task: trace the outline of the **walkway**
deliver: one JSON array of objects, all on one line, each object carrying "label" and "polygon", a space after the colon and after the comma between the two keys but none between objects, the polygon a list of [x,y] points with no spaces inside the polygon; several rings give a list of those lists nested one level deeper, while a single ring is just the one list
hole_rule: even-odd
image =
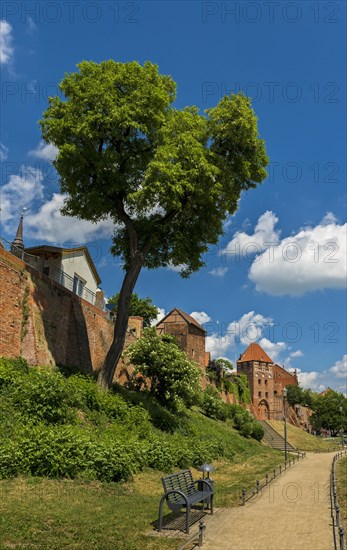
[{"label": "walkway", "polygon": [[330,469],[334,453],[307,453],[307,458],[295,465],[273,481],[263,490],[261,495],[254,498],[243,507],[222,510],[208,521],[206,532],[206,541],[203,548],[208,550],[333,550],[333,538],[330,513],[329,484]]}]

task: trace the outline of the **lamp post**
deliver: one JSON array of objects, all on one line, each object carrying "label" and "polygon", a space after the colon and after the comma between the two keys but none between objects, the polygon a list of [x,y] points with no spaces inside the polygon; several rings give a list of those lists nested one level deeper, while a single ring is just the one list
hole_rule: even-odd
[{"label": "lamp post", "polygon": [[285,462],[287,462],[287,455],[288,457],[287,448],[287,435],[286,416],[286,407],[287,389],[285,388],[283,388],[283,412],[284,426],[284,430],[285,450]]},{"label": "lamp post", "polygon": [[342,449],[344,446],[344,441],[343,434],[344,436],[343,423],[343,408],[341,404],[339,408],[340,414],[340,421],[341,437],[341,441]]},{"label": "lamp post", "polygon": [[[213,466],[207,463],[204,463],[204,464],[198,467],[198,471],[202,472],[202,480],[198,482],[198,490],[205,492],[206,486],[203,482],[205,478],[205,474],[206,474],[206,478],[209,483],[211,486],[212,490],[214,490],[214,482],[210,477],[210,472],[213,472],[214,470]],[[211,500],[210,497],[207,503],[207,508],[211,504]],[[204,502],[203,504],[203,509],[204,507]]]}]

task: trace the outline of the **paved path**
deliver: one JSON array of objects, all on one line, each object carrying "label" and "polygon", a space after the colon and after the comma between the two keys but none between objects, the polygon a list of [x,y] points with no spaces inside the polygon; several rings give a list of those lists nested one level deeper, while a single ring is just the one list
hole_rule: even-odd
[{"label": "paved path", "polygon": [[335,453],[323,453],[317,454],[307,453],[307,458],[293,466],[263,489],[262,494],[250,501],[243,507],[222,510],[214,516],[210,517],[207,526],[204,550],[333,550],[333,537],[331,523],[329,489],[330,466]]}]

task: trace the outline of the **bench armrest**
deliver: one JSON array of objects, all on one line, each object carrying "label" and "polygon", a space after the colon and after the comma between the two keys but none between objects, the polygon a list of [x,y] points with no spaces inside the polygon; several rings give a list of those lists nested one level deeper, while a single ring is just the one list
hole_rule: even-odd
[{"label": "bench armrest", "polygon": [[214,491],[209,481],[204,479],[197,479],[199,480],[194,480],[193,484],[195,484],[201,482],[207,485],[210,490],[211,493],[214,493]]},{"label": "bench armrest", "polygon": [[168,491],[163,495],[162,500],[165,498],[166,498],[171,494],[178,494],[183,497],[187,505],[188,501],[187,497],[182,491],[178,490],[171,490],[169,491]]}]

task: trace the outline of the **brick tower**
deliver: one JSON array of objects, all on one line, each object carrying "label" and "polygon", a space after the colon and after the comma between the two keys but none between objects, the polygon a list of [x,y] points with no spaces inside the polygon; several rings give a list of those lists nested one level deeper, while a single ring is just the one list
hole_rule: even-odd
[{"label": "brick tower", "polygon": [[275,364],[271,358],[266,353],[259,344],[252,343],[240,357],[237,363],[237,372],[247,375],[250,388],[254,414],[260,420],[272,419],[277,420],[281,420],[283,413],[283,389],[286,385],[298,383],[296,376],[288,372],[283,368]]}]

